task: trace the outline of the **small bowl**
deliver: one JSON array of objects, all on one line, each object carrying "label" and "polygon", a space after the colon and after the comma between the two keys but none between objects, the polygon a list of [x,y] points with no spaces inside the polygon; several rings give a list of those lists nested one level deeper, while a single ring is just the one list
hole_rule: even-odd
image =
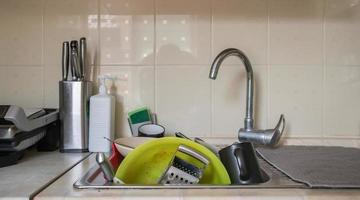
[{"label": "small bowl", "polygon": [[163,137],[165,132],[165,128],[163,126],[156,124],[143,124],[145,125],[141,125],[138,130],[138,136],[145,137],[151,137],[158,138]]}]

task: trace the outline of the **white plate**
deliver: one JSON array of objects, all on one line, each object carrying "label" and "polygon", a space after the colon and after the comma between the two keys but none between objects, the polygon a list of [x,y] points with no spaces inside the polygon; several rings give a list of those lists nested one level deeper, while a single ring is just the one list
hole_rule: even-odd
[{"label": "white plate", "polygon": [[142,144],[147,141],[152,140],[155,138],[143,137],[128,137],[126,138],[119,138],[114,141],[116,147],[120,154],[121,154],[124,156],[128,155],[127,154],[138,146]]}]

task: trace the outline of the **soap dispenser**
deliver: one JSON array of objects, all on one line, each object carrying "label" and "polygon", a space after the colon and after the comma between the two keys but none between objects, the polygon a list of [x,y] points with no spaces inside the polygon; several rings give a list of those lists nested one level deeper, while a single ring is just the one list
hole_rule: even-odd
[{"label": "soap dispenser", "polygon": [[98,76],[100,84],[99,89],[99,94],[90,97],[90,106],[89,129],[89,152],[100,152],[109,153],[111,150],[111,142],[114,138],[114,134],[115,128],[114,130],[115,107],[115,97],[108,93],[106,86],[106,80],[111,80],[113,85],[114,78],[109,75],[102,76]]}]

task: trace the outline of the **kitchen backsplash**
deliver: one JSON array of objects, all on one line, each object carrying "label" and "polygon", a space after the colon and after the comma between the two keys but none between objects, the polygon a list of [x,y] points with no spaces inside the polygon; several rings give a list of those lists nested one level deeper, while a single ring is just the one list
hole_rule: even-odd
[{"label": "kitchen backsplash", "polygon": [[0,104],[15,104],[28,107],[58,107],[58,82],[61,77],[61,45],[64,40],[77,39],[84,35],[88,39],[89,59],[95,75],[110,73],[119,77],[112,89],[117,98],[116,112],[117,136],[130,136],[125,113],[134,108],[146,105],[156,112],[160,123],[166,127],[168,132],[180,131],[191,136],[201,136],[235,138],[238,130],[243,125],[245,102],[245,69],[237,58],[229,58],[220,68],[217,80],[213,81],[208,78],[211,62],[221,50],[231,47],[240,49],[246,53],[253,65],[256,85],[256,126],[260,128],[274,128],[280,113],[285,113],[287,124],[286,136],[292,138],[318,137],[333,138],[360,138],[360,0],[354,0],[85,0],[0,0]]}]

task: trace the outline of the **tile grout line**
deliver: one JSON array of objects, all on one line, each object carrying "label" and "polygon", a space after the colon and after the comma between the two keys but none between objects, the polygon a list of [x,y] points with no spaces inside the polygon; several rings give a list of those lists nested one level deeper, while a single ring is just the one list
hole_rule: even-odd
[{"label": "tile grout line", "polygon": [[[211,80],[210,81],[210,96],[211,94],[210,103],[211,108],[210,113],[210,137],[213,137],[214,135],[214,130],[215,126],[214,123],[215,113],[214,115],[215,107],[214,103],[215,95],[215,82]],[[210,42],[210,61],[213,56],[214,51],[213,46],[214,48],[214,41],[213,24],[214,26],[213,20],[214,15],[213,17],[214,10],[213,12],[214,7],[213,4],[214,0],[211,0],[210,17],[210,33],[211,37]]]},{"label": "tile grout line", "polygon": [[[98,63],[94,63],[94,68],[92,73],[97,73],[96,75],[95,74],[91,74],[95,80],[93,80],[93,88],[97,81],[98,76],[96,76],[97,75],[100,73],[100,70],[102,67],[103,66],[101,62],[101,11],[100,0],[97,0],[97,28],[98,26],[97,35],[97,42],[98,56],[98,61],[95,61]],[[99,66],[96,66],[97,65]]]},{"label": "tile grout line", "polygon": [[[120,67],[118,68],[125,67],[145,67],[154,66],[154,63],[148,64],[130,64],[132,63],[126,64],[119,63],[117,64],[111,64],[103,63],[105,64],[101,64],[102,67]],[[187,67],[206,66],[210,66],[207,64],[157,64],[158,67],[167,67],[171,66],[182,67],[186,68]],[[31,65],[23,64],[17,64],[1,65],[0,63],[0,68],[15,67],[42,67],[41,63],[37,64],[29,64]],[[330,65],[329,63],[328,67],[357,67],[357,69],[360,65]],[[292,67],[312,67],[317,65],[305,65],[291,64]],[[226,68],[231,67],[238,66],[238,64],[225,64],[221,67]],[[252,63],[253,66],[266,66],[269,64],[265,63]],[[287,64],[276,64],[278,65],[274,66],[276,68],[290,66]],[[95,63],[93,64],[89,64],[89,66],[94,67],[99,66],[101,65],[99,63]],[[52,63],[54,64],[49,64],[52,65],[56,65],[56,63]]]},{"label": "tile grout line", "polygon": [[296,136],[284,136],[285,139],[306,139],[304,140],[309,139],[331,139],[348,140],[359,140],[360,142],[360,137],[356,136],[341,136],[337,135],[333,136],[332,135],[328,136],[325,138],[324,138],[321,136],[301,136],[301,134],[297,133],[296,132]]},{"label": "tile grout line", "polygon": [[[105,63],[100,66],[116,66],[120,67],[139,66],[151,66],[151,64],[134,64],[130,63],[126,64],[122,63]],[[173,66],[183,67],[192,66],[200,66],[198,65],[205,66],[209,66],[209,64],[199,63],[201,64],[173,64],[169,63],[167,64],[157,64],[157,66],[164,67],[166,67],[170,65]],[[277,65],[273,67],[285,67],[290,65],[294,67],[315,66],[316,65],[312,65],[294,64],[275,64]],[[260,63],[252,62],[251,64],[254,66],[264,65],[263,66],[267,65],[267,63]],[[224,66],[225,68],[231,66],[238,66],[238,64],[224,64]],[[24,66],[22,65],[0,65],[0,67],[17,66]],[[359,67],[359,65],[343,65],[341,66],[348,67]],[[26,65],[29,66],[39,66],[37,65]],[[332,65],[335,66],[340,66],[338,65]]]},{"label": "tile grout line", "polygon": [[0,68],[42,68],[43,66],[44,65],[40,63],[36,65],[29,65],[25,64],[19,65],[21,64],[13,65],[0,65]]},{"label": "tile grout line", "polygon": [[44,35],[45,29],[44,19],[45,11],[45,0],[42,0],[42,7],[41,5],[42,11],[42,15],[41,19],[42,27],[41,25],[42,29],[41,34],[42,34],[41,41],[41,45],[42,49],[41,56],[42,76],[42,106],[45,107],[45,98],[46,100],[45,93],[45,83],[46,85],[45,76],[45,62],[44,64],[45,57],[44,53],[45,45],[45,33]]},{"label": "tile grout line", "polygon": [[153,35],[154,40],[153,43],[153,51],[154,59],[153,63],[154,67],[153,71],[154,81],[153,85],[154,97],[154,110],[157,115],[158,115],[158,90],[157,86],[158,82],[158,75],[157,56],[157,33],[156,29],[157,21],[156,16],[157,18],[157,4],[156,0],[153,0],[153,21],[154,19],[153,27],[153,31],[154,37]]},{"label": "tile grout line", "polygon": [[322,109],[321,107],[322,111],[321,130],[321,134],[322,138],[325,138],[325,105],[326,97],[325,99],[326,85],[326,13],[327,1],[325,0],[323,0],[323,6],[322,25],[323,36],[322,43],[322,58],[323,56],[322,65]]},{"label": "tile grout line", "polygon": [[271,110],[270,108],[271,104],[270,101],[271,97],[271,93],[270,88],[271,90],[270,83],[271,82],[270,80],[271,76],[270,75],[271,70],[270,67],[270,13],[269,0],[266,1],[267,19],[267,48],[266,46],[267,52],[267,102],[267,110],[266,123],[266,127],[269,127],[269,123],[271,114],[270,115]]}]

